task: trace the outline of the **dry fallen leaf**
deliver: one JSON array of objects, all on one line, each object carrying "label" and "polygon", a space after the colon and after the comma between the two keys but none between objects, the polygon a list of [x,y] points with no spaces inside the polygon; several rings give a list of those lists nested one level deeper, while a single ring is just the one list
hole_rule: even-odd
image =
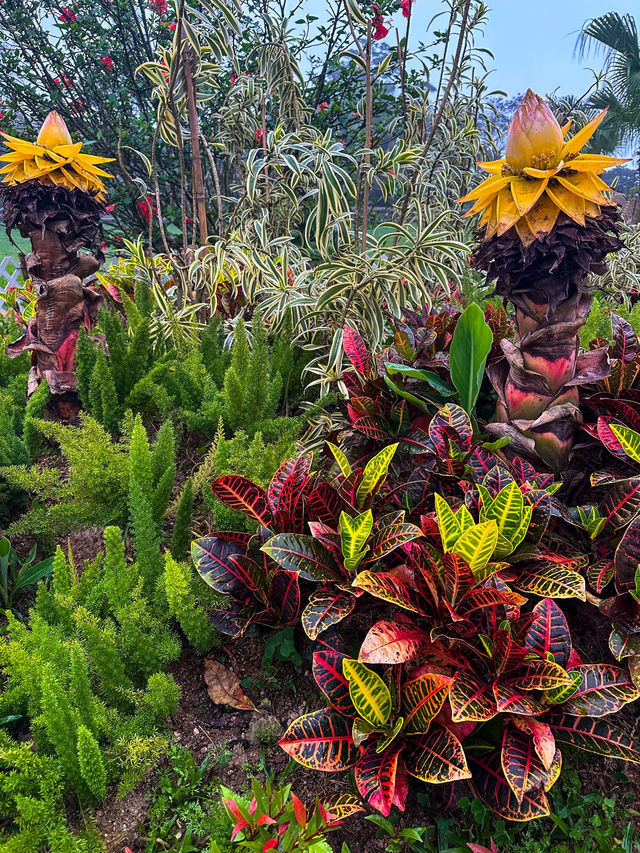
[{"label": "dry fallen leaf", "polygon": [[225,704],[240,710],[257,710],[252,702],[243,692],[240,686],[240,680],[236,674],[216,660],[206,659],[204,663],[204,674],[208,695],[215,704]]}]

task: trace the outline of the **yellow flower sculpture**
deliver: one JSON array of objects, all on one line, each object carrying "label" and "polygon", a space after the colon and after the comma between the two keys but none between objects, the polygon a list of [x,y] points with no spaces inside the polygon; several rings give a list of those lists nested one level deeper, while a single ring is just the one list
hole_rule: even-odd
[{"label": "yellow flower sculpture", "polygon": [[39,183],[63,186],[71,190],[75,188],[93,195],[99,200],[103,200],[105,196],[105,188],[100,178],[114,176],[98,168],[98,164],[113,162],[113,158],[106,158],[81,153],[82,142],[73,143],[65,122],[57,112],[52,110],[44,121],[35,144],[31,142],[1,133],[11,151],[0,156],[0,161],[8,163],[0,171],[4,175],[3,182],[13,185],[36,179]]},{"label": "yellow flower sculpture", "polygon": [[481,213],[480,226],[486,226],[483,240],[490,240],[494,235],[501,236],[514,225],[523,244],[527,246],[552,230],[561,211],[583,227],[587,216],[597,218],[600,214],[600,206],[612,204],[604,194],[611,189],[598,175],[607,168],[628,161],[623,159],[580,152],[591,138],[606,114],[606,109],[571,138],[565,140],[571,121],[562,128],[545,102],[529,88],[510,125],[506,146],[506,158],[477,164],[491,175],[459,202],[475,201],[465,216]]}]

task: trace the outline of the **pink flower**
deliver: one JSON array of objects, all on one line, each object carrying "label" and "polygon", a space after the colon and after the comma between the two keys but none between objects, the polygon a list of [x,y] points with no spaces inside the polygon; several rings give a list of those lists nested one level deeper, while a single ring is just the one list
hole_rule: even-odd
[{"label": "pink flower", "polygon": [[372,20],[372,24],[374,29],[373,36],[374,40],[380,40],[386,37],[389,33],[389,29],[386,25],[380,9],[376,4],[372,4],[372,8],[374,12],[374,16]]},{"label": "pink flower", "polygon": [[410,13],[411,7],[414,0],[401,0],[400,9],[401,7],[403,17],[408,18]]},{"label": "pink flower", "polygon": [[84,108],[84,102],[80,99],[76,99],[72,105],[72,110],[76,115],[82,112]]},{"label": "pink flower", "polygon": [[256,142],[261,142],[263,137],[263,133],[262,129],[258,128],[256,132]]},{"label": "pink flower", "polygon": [[2,112],[0,112],[0,120],[1,122],[4,117],[4,113]]},{"label": "pink flower", "polygon": [[62,23],[67,24],[71,24],[75,23],[78,19],[76,14],[71,10],[67,8],[63,7],[60,9],[61,15],[60,13],[59,19]]},{"label": "pink flower", "polygon": [[114,204],[110,204],[105,207],[105,212],[110,213],[115,209],[116,205]]},{"label": "pink flower", "polygon": [[173,32],[175,31],[177,26],[177,22],[172,22],[168,24],[168,27],[169,31]]},{"label": "pink flower", "polygon": [[159,15],[163,15],[167,12],[168,8],[168,4],[167,0],[150,0],[149,5],[150,9],[155,13]]},{"label": "pink flower", "polygon": [[148,196],[138,202],[138,207],[141,214],[146,221],[150,222],[155,211],[152,197]]},{"label": "pink flower", "polygon": [[237,76],[235,73],[231,73],[230,77],[230,81],[231,85],[235,85],[235,84],[237,80]]},{"label": "pink flower", "polygon": [[114,65],[113,61],[110,56],[101,56],[100,61],[104,67],[106,71],[114,71]]},{"label": "pink flower", "polygon": [[324,112],[329,109],[329,105],[328,102],[324,101],[317,105],[317,110],[320,112]]}]

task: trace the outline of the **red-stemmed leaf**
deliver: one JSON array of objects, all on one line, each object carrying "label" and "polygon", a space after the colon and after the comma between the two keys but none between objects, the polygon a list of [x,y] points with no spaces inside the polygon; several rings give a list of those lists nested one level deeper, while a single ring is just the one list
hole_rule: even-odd
[{"label": "red-stemmed leaf", "polygon": [[620,442],[611,429],[611,423],[615,424],[619,423],[618,418],[606,415],[598,417],[596,425],[596,432],[598,437],[606,449],[621,460],[628,461],[628,457]]},{"label": "red-stemmed leaf", "polygon": [[338,623],[355,609],[356,599],[353,594],[339,589],[331,584],[312,593],[307,604],[302,613],[301,621],[304,631],[311,640],[317,639],[318,635],[332,626]]},{"label": "red-stemmed leaf", "polygon": [[224,475],[211,484],[212,492],[224,505],[253,519],[266,527],[272,525],[272,515],[268,505],[267,494],[261,487],[245,477],[238,475]]},{"label": "red-stemmed leaf", "polygon": [[353,427],[375,441],[383,441],[388,440],[389,436],[375,419],[371,417],[363,417],[354,422]]},{"label": "red-stemmed leaf", "polygon": [[342,664],[347,655],[337,652],[323,650],[314,653],[312,667],[313,676],[318,686],[332,707],[341,714],[350,717],[357,716],[350,697],[349,688],[349,683],[343,673]]},{"label": "red-stemmed leaf", "polygon": [[531,623],[525,636],[525,645],[528,650],[544,658],[550,653],[559,666],[566,667],[572,647],[570,631],[564,614],[557,604],[551,598],[544,598],[532,609],[536,619]]},{"label": "red-stemmed leaf", "polygon": [[586,573],[588,583],[600,595],[603,590],[612,579],[615,571],[614,562],[612,559],[602,559],[589,566]]},{"label": "red-stemmed leaf", "polygon": [[476,796],[496,814],[504,819],[520,822],[524,822],[549,815],[550,809],[544,790],[537,788],[525,792],[520,801],[504,776],[502,765],[502,750],[498,749],[486,755],[478,755],[470,756],[469,763],[473,775],[471,784]]},{"label": "red-stemmed leaf", "polygon": [[584,664],[571,671],[579,671],[581,675],[581,680],[572,696],[562,705],[562,709],[565,713],[576,716],[601,717],[619,710],[623,705],[640,697],[627,670],[615,666],[603,664]]},{"label": "red-stemmed leaf", "polygon": [[434,723],[428,733],[417,738],[408,738],[404,757],[408,773],[416,778],[432,784],[447,783],[470,778],[471,774],[467,763],[462,745],[453,733],[444,726]]},{"label": "red-stemmed leaf", "polygon": [[300,716],[288,728],[279,744],[287,753],[299,763],[312,769],[327,772],[334,772],[346,770],[353,766],[357,757],[357,750],[352,738],[348,721],[338,713],[330,709],[324,709]]},{"label": "red-stemmed leaf", "polygon": [[552,769],[551,768],[557,753],[555,739],[549,725],[532,717],[520,717],[513,714],[510,718],[512,723],[518,728],[529,735],[533,742],[535,751],[546,770]]},{"label": "red-stemmed leaf", "polygon": [[577,717],[559,712],[555,712],[548,715],[545,719],[554,734],[556,741],[562,743],[609,758],[616,758],[640,764],[640,753],[634,741],[621,729],[612,724],[608,720],[599,718]]},{"label": "red-stemmed leaf", "polygon": [[509,590],[504,590],[488,587],[472,589],[462,600],[457,608],[458,614],[464,617],[477,610],[498,606],[511,606],[518,607],[525,603],[527,599],[519,594]]},{"label": "red-stemmed leaf", "polygon": [[375,740],[367,743],[361,756],[356,763],[354,771],[357,788],[364,800],[383,815],[388,817],[394,799],[397,774],[402,772],[399,768],[399,758],[404,745],[393,744],[381,753],[377,751],[377,743]]},{"label": "red-stemmed leaf", "polygon": [[427,642],[429,638],[426,632],[409,622],[400,622],[384,620],[380,620],[370,628],[360,648],[358,661],[368,664],[398,664],[410,662],[416,657],[420,648]]}]

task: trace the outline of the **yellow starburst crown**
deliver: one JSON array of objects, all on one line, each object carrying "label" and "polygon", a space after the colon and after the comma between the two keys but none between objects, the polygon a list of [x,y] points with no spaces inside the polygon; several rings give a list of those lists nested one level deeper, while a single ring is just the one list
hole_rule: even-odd
[{"label": "yellow starburst crown", "polygon": [[491,175],[459,202],[475,201],[465,216],[481,213],[480,226],[485,225],[484,241],[501,235],[514,226],[523,244],[527,246],[551,231],[561,211],[581,226],[585,226],[585,217],[599,217],[601,206],[613,204],[603,193],[611,189],[598,175],[607,168],[624,163],[629,160],[601,155],[579,153],[591,138],[606,114],[606,109],[569,140],[565,140],[571,120],[562,129],[545,102],[529,88],[514,117],[508,131],[505,157],[494,161],[477,163]]},{"label": "yellow starburst crown", "polygon": [[82,142],[73,143],[65,122],[57,112],[51,111],[45,120],[35,143],[24,140],[2,133],[7,145],[11,150],[0,157],[7,165],[0,169],[0,174],[4,174],[3,182],[13,185],[35,180],[43,184],[51,184],[65,187],[71,190],[75,188],[95,195],[98,200],[104,200],[106,191],[100,177],[114,177],[98,167],[98,164],[113,162],[113,158],[106,158],[81,153]]}]

